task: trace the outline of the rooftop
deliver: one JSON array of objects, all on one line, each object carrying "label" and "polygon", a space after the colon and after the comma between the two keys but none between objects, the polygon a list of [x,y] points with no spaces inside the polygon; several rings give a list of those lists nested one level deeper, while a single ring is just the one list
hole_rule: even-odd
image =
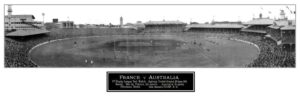
[{"label": "rooftop", "polygon": [[242,24],[242,22],[240,21],[212,21],[211,24]]},{"label": "rooftop", "polygon": [[37,29],[34,29],[30,30],[19,30],[12,32],[11,32],[5,35],[8,36],[12,36],[19,37],[28,36],[40,34],[49,33],[49,31],[45,30]]},{"label": "rooftop", "polygon": [[296,30],[296,27],[294,26],[285,26],[280,29],[282,30]]},{"label": "rooftop", "polygon": [[147,25],[185,25],[186,23],[179,21],[149,21],[143,24]]},{"label": "rooftop", "polygon": [[74,23],[74,21],[59,21],[59,23]]},{"label": "rooftop", "polygon": [[190,24],[192,25],[188,25],[187,28],[243,28],[243,25],[237,24]]},{"label": "rooftop", "polygon": [[295,30],[295,26],[296,22],[295,20],[277,20],[273,22],[275,23],[274,24],[268,27],[275,29],[288,30]]},{"label": "rooftop", "polygon": [[242,24],[249,25],[272,25],[274,22],[274,20],[267,18],[258,18],[260,19],[255,19],[244,23]]},{"label": "rooftop", "polygon": [[[25,18],[32,17],[30,18],[35,19],[34,15],[27,15],[23,14],[25,15],[11,15],[11,18]],[[8,15],[5,15],[5,17],[8,17]]]},{"label": "rooftop", "polygon": [[256,30],[244,28],[240,31],[246,32],[250,32],[257,33],[266,34],[267,32],[263,30]]}]

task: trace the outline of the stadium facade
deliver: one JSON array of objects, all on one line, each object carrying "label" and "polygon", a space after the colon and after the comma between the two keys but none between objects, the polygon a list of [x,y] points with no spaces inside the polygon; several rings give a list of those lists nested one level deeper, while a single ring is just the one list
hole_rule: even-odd
[{"label": "stadium facade", "polygon": [[35,21],[35,19],[34,15],[29,15],[31,14],[25,15],[12,15],[12,10],[11,5],[8,5],[8,11],[7,9],[8,15],[5,15],[4,21],[5,23],[5,28],[6,36],[28,36],[38,34],[48,33],[50,31],[47,31],[43,29],[44,23],[40,21]]}]

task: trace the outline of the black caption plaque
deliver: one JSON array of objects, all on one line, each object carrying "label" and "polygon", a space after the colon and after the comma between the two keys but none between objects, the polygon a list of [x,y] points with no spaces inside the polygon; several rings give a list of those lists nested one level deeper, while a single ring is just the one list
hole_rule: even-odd
[{"label": "black caption plaque", "polygon": [[126,71],[110,71],[108,72],[107,73],[107,92],[194,92],[195,90],[195,72],[191,71],[174,71],[176,72],[170,71],[153,71],[155,72],[149,71],[142,72],[138,71],[134,72]]}]

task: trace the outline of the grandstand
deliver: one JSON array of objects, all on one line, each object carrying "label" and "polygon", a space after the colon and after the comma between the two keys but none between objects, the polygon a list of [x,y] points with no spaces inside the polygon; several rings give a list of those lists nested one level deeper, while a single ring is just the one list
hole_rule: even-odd
[{"label": "grandstand", "polygon": [[274,24],[269,26],[268,27],[267,32],[268,36],[267,37],[271,39],[272,39],[277,42],[277,45],[282,46],[282,48],[287,50],[294,51],[295,49],[295,20],[280,19],[275,21],[274,20]]},{"label": "grandstand", "polygon": [[283,48],[290,51],[295,51],[295,29],[296,31],[295,25],[287,25],[289,26],[285,26],[281,28],[282,40],[282,47],[283,45],[282,49]]},{"label": "grandstand", "polygon": [[190,24],[192,25],[188,25],[186,28],[187,31],[192,32],[207,32],[205,31],[221,33],[227,32],[230,33],[239,33],[241,29],[242,27],[243,29],[243,25],[239,24]]},{"label": "grandstand", "polygon": [[179,21],[168,21],[162,20],[164,21],[151,21],[144,23],[145,27],[145,31],[143,32],[150,33],[164,33],[179,32],[183,32],[186,25],[186,23]]},{"label": "grandstand", "polygon": [[31,36],[33,35],[49,33],[50,32],[44,29],[43,28],[43,23],[38,21],[34,21],[35,17],[32,15],[12,15],[12,10],[11,6],[9,6],[8,13],[8,15],[5,15],[5,20],[4,18],[5,24],[5,36],[14,37],[14,36],[17,37]]},{"label": "grandstand", "polygon": [[248,22],[244,23],[245,27],[241,29],[243,30],[240,30],[246,34],[253,34],[262,36],[266,35],[267,31],[267,27],[273,24],[274,21],[272,19],[264,18],[258,18],[260,19],[255,19]]},{"label": "grandstand", "polygon": [[6,15],[5,18],[5,29],[6,31],[11,30],[26,30],[35,29],[41,27],[42,27],[42,22],[34,21],[35,17],[32,15]]}]

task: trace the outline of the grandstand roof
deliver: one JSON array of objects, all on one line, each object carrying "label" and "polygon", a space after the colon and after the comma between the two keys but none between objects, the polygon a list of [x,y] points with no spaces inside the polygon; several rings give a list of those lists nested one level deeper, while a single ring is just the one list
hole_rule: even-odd
[{"label": "grandstand roof", "polygon": [[30,30],[19,30],[6,34],[6,36],[13,36],[18,37],[29,36],[33,35],[42,34],[49,33],[49,31],[40,29],[34,29]]},{"label": "grandstand roof", "polygon": [[274,22],[274,20],[266,18],[262,18],[260,19],[255,19],[245,23],[243,24],[247,25],[272,25]]},{"label": "grandstand roof", "polygon": [[[30,18],[35,19],[34,15],[11,15],[11,18],[25,18],[32,17]],[[8,15],[7,15],[4,17],[8,17]]]},{"label": "grandstand roof", "polygon": [[246,32],[250,32],[259,33],[266,34],[267,32],[263,30],[255,30],[244,28],[240,31]]},{"label": "grandstand roof", "polygon": [[122,28],[135,28],[133,29],[141,28],[145,28],[145,25],[141,23],[132,24],[130,23],[131,24],[128,23],[124,25],[123,24]]},{"label": "grandstand roof", "polygon": [[274,21],[274,24],[277,26],[284,26],[288,25],[288,20],[277,20],[279,21]]},{"label": "grandstand roof", "polygon": [[74,21],[59,21],[59,23],[74,23]]},{"label": "grandstand roof", "polygon": [[285,26],[280,29],[282,30],[296,30],[296,27],[294,26]]},{"label": "grandstand roof", "polygon": [[234,21],[212,21],[211,24],[242,24],[242,22],[240,21],[232,22]]},{"label": "grandstand roof", "polygon": [[274,29],[289,30],[293,30],[293,26],[295,29],[295,23],[296,25],[295,20],[276,20],[278,21],[274,21],[274,24],[270,26],[267,26]]},{"label": "grandstand roof", "polygon": [[179,21],[149,21],[143,24],[147,25],[185,25],[186,23]]},{"label": "grandstand roof", "polygon": [[280,26],[279,26],[272,25],[267,27],[275,29],[280,29]]},{"label": "grandstand roof", "polygon": [[190,24],[192,25],[188,25],[187,28],[243,28],[243,25],[235,24]]},{"label": "grandstand roof", "polygon": [[290,20],[292,23],[292,25],[296,25],[296,20]]},{"label": "grandstand roof", "polygon": [[145,28],[145,25],[141,23],[136,23],[135,25],[136,27]]}]

